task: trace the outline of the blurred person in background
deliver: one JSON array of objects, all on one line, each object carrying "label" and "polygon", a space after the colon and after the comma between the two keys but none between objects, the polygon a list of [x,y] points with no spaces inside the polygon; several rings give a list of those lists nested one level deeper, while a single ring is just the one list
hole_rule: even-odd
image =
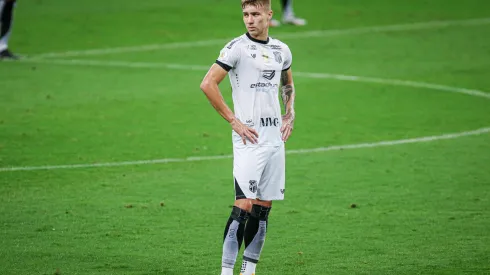
[{"label": "blurred person in background", "polygon": [[[295,17],[292,4],[293,0],[281,0],[282,14],[282,23],[285,24],[289,24],[299,26],[303,26],[307,23],[305,19]],[[281,22],[273,18],[270,22],[270,26],[273,27],[277,27],[281,25]]]},{"label": "blurred person in background", "polygon": [[9,51],[8,46],[8,40],[11,33],[12,24],[13,20],[13,12],[16,0],[0,0],[0,59],[18,59],[13,53]]}]

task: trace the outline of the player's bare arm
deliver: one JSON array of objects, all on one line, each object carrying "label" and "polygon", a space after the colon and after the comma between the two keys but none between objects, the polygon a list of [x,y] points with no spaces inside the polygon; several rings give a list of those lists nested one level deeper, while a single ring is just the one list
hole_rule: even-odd
[{"label": "player's bare arm", "polygon": [[282,100],[284,105],[285,113],[282,117],[282,125],[281,129],[282,137],[283,141],[286,142],[290,136],[292,132],[294,125],[295,113],[294,108],[295,92],[292,74],[291,68],[287,70],[282,72],[281,75],[281,94]]},{"label": "player's bare arm", "polygon": [[237,119],[232,111],[225,102],[219,89],[219,85],[226,76],[227,75],[227,71],[217,64],[213,64],[204,78],[200,86],[201,89],[205,94],[211,104],[220,115],[229,122],[235,132],[239,134],[242,138],[244,145],[247,139],[254,144],[257,143],[258,133],[253,129],[244,125]]}]

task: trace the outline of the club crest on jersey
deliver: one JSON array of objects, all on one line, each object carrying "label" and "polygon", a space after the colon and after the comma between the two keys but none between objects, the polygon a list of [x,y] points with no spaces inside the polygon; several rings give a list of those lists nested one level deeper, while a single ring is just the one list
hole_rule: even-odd
[{"label": "club crest on jersey", "polygon": [[255,59],[256,58],[256,54],[251,54],[251,57]]},{"label": "club crest on jersey", "polygon": [[276,62],[281,63],[282,63],[282,57],[280,52],[276,51],[273,52]]}]

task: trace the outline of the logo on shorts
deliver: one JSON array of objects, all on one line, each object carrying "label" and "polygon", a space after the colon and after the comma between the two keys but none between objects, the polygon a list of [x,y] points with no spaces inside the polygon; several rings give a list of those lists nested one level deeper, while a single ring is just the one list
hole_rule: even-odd
[{"label": "logo on shorts", "polygon": [[256,193],[257,189],[257,184],[256,180],[250,180],[249,183],[249,189],[252,193]]},{"label": "logo on shorts", "polygon": [[285,193],[285,189],[280,189],[281,194],[284,194]]}]

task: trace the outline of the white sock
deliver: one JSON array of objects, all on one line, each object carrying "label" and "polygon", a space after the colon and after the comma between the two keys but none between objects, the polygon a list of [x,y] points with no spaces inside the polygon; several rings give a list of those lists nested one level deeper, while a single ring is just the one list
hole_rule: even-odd
[{"label": "white sock", "polygon": [[244,260],[243,265],[242,263],[241,273],[239,274],[244,275],[255,275],[256,263],[251,262],[247,261]]},{"label": "white sock", "polygon": [[233,268],[222,267],[221,275],[233,275]]},{"label": "white sock", "polygon": [[8,44],[7,44],[10,33],[9,31],[5,36],[0,39],[0,51],[2,51],[8,49]]}]

